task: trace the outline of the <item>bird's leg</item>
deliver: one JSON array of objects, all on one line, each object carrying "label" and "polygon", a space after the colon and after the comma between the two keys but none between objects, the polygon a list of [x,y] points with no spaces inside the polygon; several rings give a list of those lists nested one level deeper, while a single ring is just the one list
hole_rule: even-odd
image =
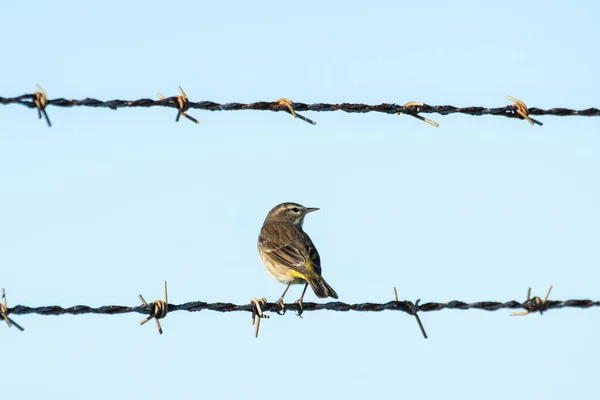
[{"label": "bird's leg", "polygon": [[283,300],[285,295],[290,287],[291,285],[292,284],[288,284],[288,285],[279,299],[275,304],[278,304],[283,309],[285,308]]},{"label": "bird's leg", "polygon": [[303,312],[302,306],[303,298],[306,292],[309,285],[308,283],[307,283],[304,288],[302,294],[300,298],[293,303],[298,304],[299,307],[298,316],[301,316]]}]

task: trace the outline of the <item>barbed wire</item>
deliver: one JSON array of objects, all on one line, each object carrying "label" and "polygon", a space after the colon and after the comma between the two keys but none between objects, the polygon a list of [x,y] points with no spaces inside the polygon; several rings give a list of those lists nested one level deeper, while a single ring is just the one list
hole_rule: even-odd
[{"label": "barbed wire", "polygon": [[[167,300],[166,281],[164,291],[164,300],[157,300],[149,304],[140,296],[143,305],[135,306],[109,305],[94,307],[83,305],[78,305],[69,307],[53,306],[45,306],[33,307],[18,305],[11,308],[6,307],[6,298],[3,299],[5,308],[0,310],[0,319],[16,325],[7,315],[17,315],[33,314],[44,315],[71,315],[94,314],[111,315],[131,313],[136,313],[149,315],[141,324],[155,318],[160,334],[162,329],[158,320],[166,316],[167,312],[182,311],[194,312],[207,310],[219,312],[251,312],[253,319],[269,318],[264,313],[268,312],[272,313],[283,314],[288,311],[293,311],[301,315],[305,312],[318,311],[329,311],[346,312],[350,311],[365,312],[400,311],[416,317],[424,337],[427,337],[417,313],[447,310],[475,310],[496,311],[504,309],[521,310],[525,311],[514,312],[510,315],[524,315],[535,312],[543,312],[555,309],[572,308],[589,309],[600,306],[600,302],[587,299],[559,300],[547,300],[553,286],[550,286],[544,298],[530,297],[531,290],[528,289],[526,300],[521,302],[514,300],[504,302],[492,301],[485,301],[467,302],[456,300],[445,302],[428,302],[420,305],[420,299],[415,302],[407,300],[399,301],[394,287],[394,300],[384,303],[365,302],[361,303],[346,303],[337,301],[325,303],[304,302],[300,305],[296,303],[286,304],[284,309],[277,303],[270,303],[264,299],[251,299],[250,304],[237,304],[226,302],[212,302],[194,301],[181,304],[169,304]],[[254,335],[258,335],[257,328]]]},{"label": "barbed wire", "polygon": [[[64,308],[59,306],[45,306],[33,307],[18,305],[8,309],[8,314],[21,315],[28,314],[51,315],[66,315],[99,314],[110,315],[131,313],[152,314],[146,306],[132,306],[110,305],[95,307],[79,305]],[[349,311],[374,312],[389,310],[403,311],[409,313],[409,310],[403,301],[392,301],[385,303],[354,303],[334,302],[324,303],[302,302],[302,312],[319,311],[332,311],[345,312]],[[424,312],[439,311],[448,309],[463,310],[477,309],[488,311],[497,311],[503,309],[527,309],[527,303],[513,300],[505,302],[489,301],[467,302],[456,300],[443,303],[431,302],[419,305],[419,311]],[[224,302],[207,303],[200,301],[194,301],[181,304],[168,304],[169,312],[178,311],[194,312],[207,310],[219,312],[231,312],[242,311],[251,312],[254,308],[253,304],[236,304]],[[600,307],[600,302],[584,299],[579,300],[548,300],[546,310],[565,308],[584,308]],[[263,312],[279,312],[282,308],[276,303],[265,303],[262,307]],[[286,304],[286,310],[300,312],[300,307],[296,304]]]},{"label": "barbed wire", "polygon": [[479,106],[460,107],[449,105],[430,105],[419,102],[408,102],[403,105],[392,103],[384,103],[373,105],[358,103],[312,103],[294,102],[284,98],[273,101],[261,101],[249,103],[241,103],[237,102],[221,103],[210,101],[202,101],[194,102],[190,101],[184,91],[180,88],[180,95],[168,97],[158,94],[159,100],[145,98],[134,100],[121,100],[117,99],[104,101],[88,97],[80,100],[60,98],[52,99],[47,99],[46,93],[38,85],[38,91],[14,97],[0,97],[0,104],[8,105],[13,104],[21,105],[30,108],[37,108],[39,118],[44,117],[48,125],[51,126],[50,120],[46,112],[46,106],[107,108],[115,110],[122,108],[148,107],[166,107],[178,109],[176,121],[182,116],[196,123],[200,122],[186,113],[190,109],[213,111],[232,111],[249,110],[283,112],[289,113],[295,117],[314,125],[315,122],[297,113],[303,111],[325,112],[342,111],[349,113],[364,113],[375,112],[387,114],[407,114],[438,127],[437,123],[418,114],[437,114],[442,115],[459,114],[475,116],[482,116],[487,115],[521,119],[525,119],[532,124],[543,125],[529,116],[580,116],[595,117],[600,116],[600,108],[590,108],[579,110],[569,108],[557,107],[546,109],[534,107],[528,108],[521,100],[505,96],[515,104],[492,108]]}]

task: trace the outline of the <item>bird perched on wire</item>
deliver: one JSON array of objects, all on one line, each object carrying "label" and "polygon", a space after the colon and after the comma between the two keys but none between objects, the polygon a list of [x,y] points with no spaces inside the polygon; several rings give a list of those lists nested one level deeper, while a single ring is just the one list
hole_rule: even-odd
[{"label": "bird perched on wire", "polygon": [[331,297],[337,299],[338,295],[332,287],[321,277],[321,266],[318,251],[307,234],[303,231],[302,227],[306,214],[320,209],[316,208],[308,208],[296,203],[288,202],[275,206],[267,215],[258,238],[258,248],[261,259],[268,274],[273,278],[288,285],[277,302],[284,309],[284,296],[292,284],[305,284],[301,297],[296,302],[301,308],[304,295],[309,284],[318,298]]}]

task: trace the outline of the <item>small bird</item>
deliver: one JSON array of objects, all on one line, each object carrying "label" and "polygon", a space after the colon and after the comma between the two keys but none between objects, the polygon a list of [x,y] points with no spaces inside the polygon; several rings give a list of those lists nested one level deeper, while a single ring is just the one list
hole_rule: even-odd
[{"label": "small bird", "polygon": [[284,296],[292,284],[305,284],[301,297],[296,302],[302,309],[302,301],[309,284],[318,298],[331,297],[337,299],[338,295],[332,287],[328,285],[321,275],[320,257],[316,248],[307,234],[303,231],[302,227],[306,214],[320,209],[318,208],[307,208],[297,203],[287,202],[275,206],[267,215],[258,238],[258,248],[261,259],[268,274],[273,278],[288,285],[277,302],[284,309]]}]

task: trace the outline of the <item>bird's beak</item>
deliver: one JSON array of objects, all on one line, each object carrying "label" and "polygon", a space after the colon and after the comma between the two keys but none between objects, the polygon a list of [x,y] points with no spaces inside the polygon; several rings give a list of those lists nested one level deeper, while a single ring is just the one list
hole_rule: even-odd
[{"label": "bird's beak", "polygon": [[313,212],[319,210],[319,208],[306,208],[305,211],[305,213]]}]

